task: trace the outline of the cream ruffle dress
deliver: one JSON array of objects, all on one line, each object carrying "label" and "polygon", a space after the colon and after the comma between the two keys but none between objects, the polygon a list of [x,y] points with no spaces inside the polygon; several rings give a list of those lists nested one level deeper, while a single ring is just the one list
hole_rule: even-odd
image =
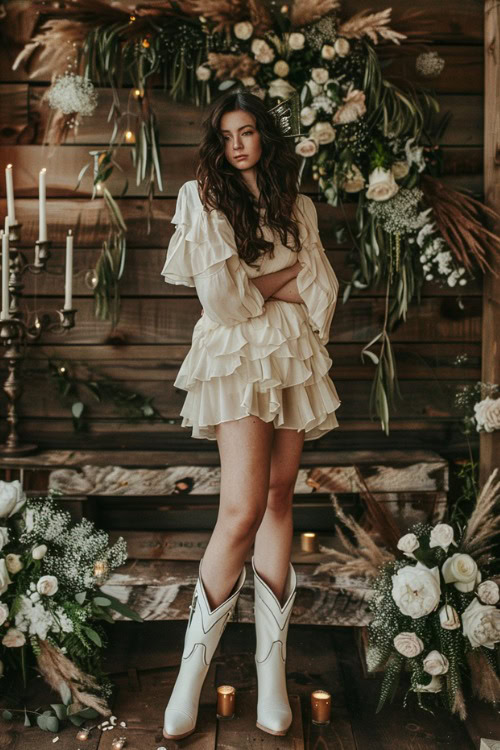
[{"label": "cream ruffle dress", "polygon": [[[223,213],[217,210],[205,211],[199,197],[196,179],[183,184],[178,194],[176,210],[171,222],[177,226],[168,246],[166,261],[162,273],[166,282],[194,287],[205,312],[193,328],[192,345],[179,370],[174,386],[188,391],[181,412],[183,427],[192,427],[192,437],[216,440],[214,424],[255,415],[278,428],[305,430],[305,440],[317,439],[339,425],[334,412],[341,403],[335,387],[328,374],[332,363],[326,348],[340,285],[320,241],[315,205],[309,197],[299,194],[295,208],[299,228],[301,249],[297,254],[282,245],[278,233],[261,224],[264,238],[275,242],[274,259],[266,255],[259,258],[260,268],[253,268],[239,258],[232,227]],[[296,277],[298,289],[304,303],[265,299],[250,279],[293,265],[298,259],[304,266]]]}]

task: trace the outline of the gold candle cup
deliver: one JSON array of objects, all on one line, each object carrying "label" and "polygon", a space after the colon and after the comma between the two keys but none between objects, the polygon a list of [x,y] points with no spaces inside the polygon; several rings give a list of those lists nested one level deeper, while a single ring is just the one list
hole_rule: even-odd
[{"label": "gold candle cup", "polygon": [[318,546],[316,534],[313,532],[305,532],[301,534],[301,550],[304,552],[313,553],[318,551]]},{"label": "gold candle cup", "polygon": [[311,719],[313,724],[327,724],[330,722],[331,706],[331,695],[327,692],[323,690],[316,690],[311,693]]},{"label": "gold candle cup", "polygon": [[234,687],[227,685],[222,685],[217,688],[217,718],[224,719],[230,719],[234,717],[235,711],[235,697],[236,691]]},{"label": "gold candle cup", "polygon": [[89,734],[90,730],[86,728],[80,728],[76,735],[76,739],[80,741],[84,741],[89,739]]}]

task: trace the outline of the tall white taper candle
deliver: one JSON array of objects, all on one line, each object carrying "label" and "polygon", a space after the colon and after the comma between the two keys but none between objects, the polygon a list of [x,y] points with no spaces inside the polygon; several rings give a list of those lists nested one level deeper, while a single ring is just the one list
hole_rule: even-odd
[{"label": "tall white taper candle", "polygon": [[10,319],[9,308],[10,301],[9,298],[9,288],[8,288],[10,272],[9,253],[9,238],[8,233],[1,231],[2,239],[2,300],[1,319],[5,320]]},{"label": "tall white taper candle", "polygon": [[72,309],[72,285],[73,263],[73,238],[72,231],[70,228],[66,240],[66,264],[65,287],[65,298],[64,309]]},{"label": "tall white taper candle", "polygon": [[7,206],[9,219],[9,223],[11,226],[16,223],[14,200],[13,179],[13,173],[12,164],[8,164],[5,170],[6,178]]},{"label": "tall white taper candle", "polygon": [[46,206],[46,168],[41,168],[39,175],[39,240],[43,241],[47,240]]}]

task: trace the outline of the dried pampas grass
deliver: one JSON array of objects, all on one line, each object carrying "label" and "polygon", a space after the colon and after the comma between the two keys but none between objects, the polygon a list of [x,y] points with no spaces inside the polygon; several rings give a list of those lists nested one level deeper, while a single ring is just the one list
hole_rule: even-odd
[{"label": "dried pampas grass", "polygon": [[495,276],[497,275],[486,259],[485,247],[489,249],[492,255],[500,251],[500,237],[487,229],[484,225],[483,217],[487,215],[496,220],[500,220],[500,215],[481,202],[449,187],[436,178],[422,174],[420,184],[424,194],[426,203],[433,208],[433,218],[442,236],[460,264],[470,271],[473,267],[473,256],[483,272],[488,268]]},{"label": "dried pampas grass", "polygon": [[467,712],[463,693],[462,688],[458,687],[455,693],[451,712],[458,714],[459,718],[463,721],[467,718]]},{"label": "dried pampas grass", "polygon": [[400,44],[400,39],[406,39],[406,35],[391,29],[388,26],[392,9],[388,8],[382,12],[371,13],[367,10],[362,10],[340,25],[338,30],[339,34],[348,38],[355,38],[359,39],[364,36],[368,36],[376,46],[379,40],[378,36],[393,43]]},{"label": "dried pampas grass", "polygon": [[379,573],[380,566],[395,559],[393,555],[383,547],[378,546],[368,532],[361,527],[351,516],[347,516],[342,510],[335,495],[332,494],[331,499],[337,517],[355,536],[356,544],[352,544],[338,526],[336,532],[344,548],[345,552],[321,546],[320,551],[331,556],[332,560],[318,566],[314,571],[314,575],[325,572],[332,576],[341,575],[350,575],[368,579],[375,578]]},{"label": "dried pampas grass", "polygon": [[250,76],[254,76],[260,68],[260,64],[253,58],[246,54],[238,55],[210,52],[208,55],[208,63],[210,67],[216,71],[215,78],[232,78],[238,79]]},{"label": "dried pampas grass", "polygon": [[290,22],[292,28],[302,27],[318,21],[324,16],[340,8],[340,0],[295,0],[290,10]]},{"label": "dried pampas grass", "polygon": [[471,674],[471,683],[473,694],[480,699],[493,704],[500,702],[500,680],[483,652],[479,649],[475,649],[467,653],[467,660]]},{"label": "dried pampas grass", "polygon": [[108,716],[112,713],[105,699],[91,691],[100,692],[99,685],[94,677],[82,671],[61,652],[46,640],[38,639],[40,652],[37,656],[38,665],[41,673],[46,681],[55,691],[60,692],[62,683],[66,684],[71,692],[74,703],[82,708],[87,706],[94,709],[103,716]]},{"label": "dried pampas grass", "polygon": [[500,515],[496,509],[500,494],[500,481],[495,481],[499,468],[495,468],[487,480],[478,496],[475,507],[467,523],[462,540],[463,549],[475,559],[479,567],[488,562],[489,552],[495,545],[495,537],[500,531]]}]

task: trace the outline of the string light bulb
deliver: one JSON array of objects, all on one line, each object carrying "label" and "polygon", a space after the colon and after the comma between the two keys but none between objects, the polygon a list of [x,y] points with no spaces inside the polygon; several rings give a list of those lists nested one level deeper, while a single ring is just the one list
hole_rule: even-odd
[{"label": "string light bulb", "polygon": [[134,139],[134,135],[132,131],[131,130],[127,130],[125,133],[125,139],[130,142],[132,142]]}]

